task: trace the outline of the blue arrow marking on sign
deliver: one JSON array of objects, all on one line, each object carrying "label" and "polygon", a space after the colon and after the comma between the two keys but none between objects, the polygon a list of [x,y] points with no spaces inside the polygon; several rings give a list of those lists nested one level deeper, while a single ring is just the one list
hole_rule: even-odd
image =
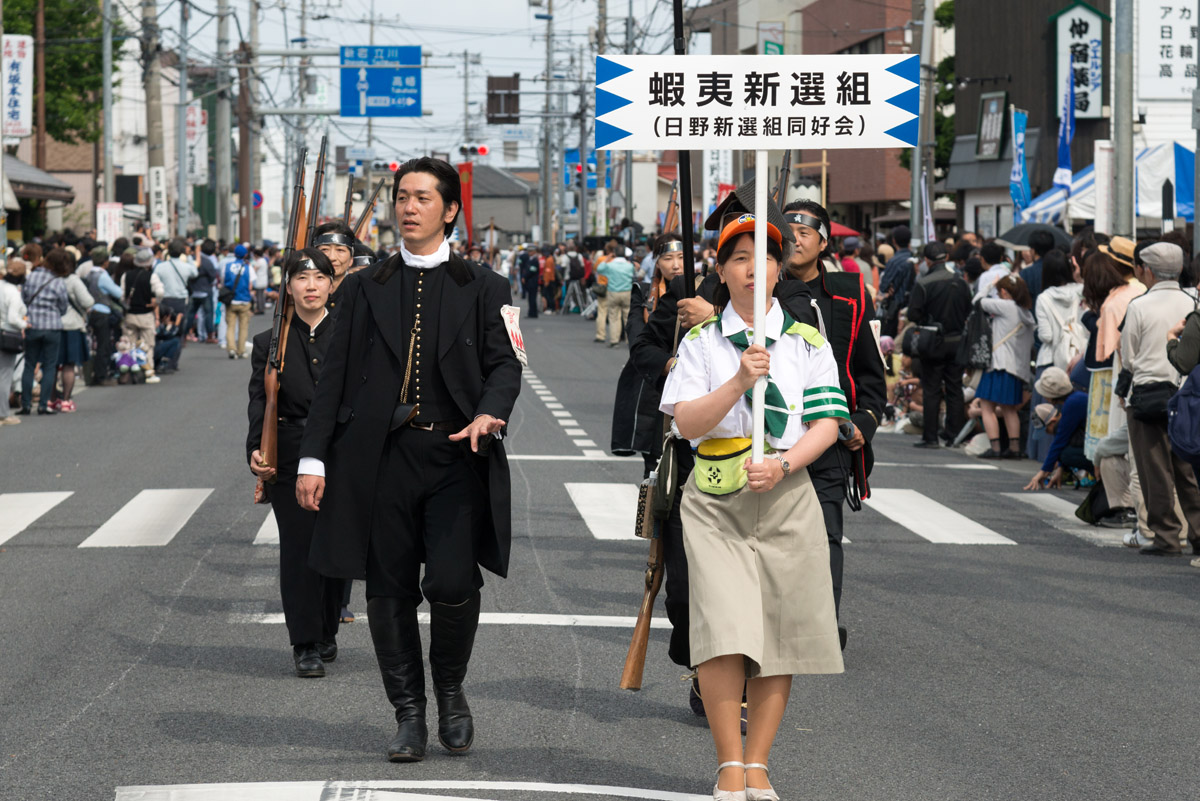
[{"label": "blue arrow marking on sign", "polygon": [[595,133],[596,147],[601,148],[605,147],[611,143],[617,141],[630,135],[630,132],[624,130],[603,121],[597,119]]},{"label": "blue arrow marking on sign", "polygon": [[601,84],[633,71],[632,69],[605,58],[598,56],[596,62],[596,83]]},{"label": "blue arrow marking on sign", "polygon": [[913,147],[917,146],[918,142],[918,117],[912,119],[892,128],[885,133],[896,138]]},{"label": "blue arrow marking on sign", "polygon": [[888,103],[907,112],[915,115],[919,113],[920,93],[919,86],[915,86],[901,94],[887,99]]},{"label": "blue arrow marking on sign", "polygon": [[602,116],[612,111],[616,110],[632,103],[632,101],[596,87],[595,93],[596,111],[596,117]]},{"label": "blue arrow marking on sign", "polygon": [[915,83],[919,83],[920,71],[920,67],[919,56],[914,55],[887,69],[888,72]]}]

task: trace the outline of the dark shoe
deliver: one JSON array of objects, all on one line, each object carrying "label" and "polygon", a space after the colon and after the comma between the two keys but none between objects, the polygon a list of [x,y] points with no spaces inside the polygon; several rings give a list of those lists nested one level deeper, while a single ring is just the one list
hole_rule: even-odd
[{"label": "dark shoe", "polygon": [[477,591],[469,600],[457,605],[431,603],[431,631],[430,664],[439,714],[438,737],[440,744],[453,753],[464,753],[470,749],[474,735],[473,720],[462,685],[472,651],[480,610],[480,596]]},{"label": "dark shoe", "polygon": [[52,408],[48,407],[39,407],[37,411],[37,415],[55,415],[59,412]]},{"label": "dark shoe", "polygon": [[106,378],[96,384],[99,386],[110,387],[117,386],[117,382],[115,378]]},{"label": "dark shoe", "polygon": [[1161,548],[1156,545],[1140,548],[1139,553],[1142,555],[1153,556],[1176,557],[1182,557],[1182,551],[1173,551]]},{"label": "dark shoe", "polygon": [[1137,517],[1135,510],[1126,508],[1116,508],[1096,522],[1101,527],[1124,529],[1128,530],[1133,527],[1136,527]]},{"label": "dark shoe", "polygon": [[1006,458],[1003,454],[998,451],[993,450],[989,450],[980,455],[978,458],[983,459],[997,460]]},{"label": "dark shoe", "polygon": [[318,642],[315,646],[318,654],[323,662],[329,663],[336,660],[338,653],[338,648],[335,640],[330,640],[326,642]]},{"label": "dark shoe", "polygon": [[698,675],[692,677],[690,686],[689,697],[689,708],[696,717],[706,718],[706,712],[700,692]]},{"label": "dark shoe", "polygon": [[940,447],[937,441],[927,441],[923,440],[912,444],[914,448],[931,449],[937,449]]},{"label": "dark shoe", "polygon": [[27,407],[22,407],[15,412],[15,414],[24,416],[25,415],[31,415],[31,409]]},{"label": "dark shoe", "polygon": [[354,614],[345,606],[343,606],[339,615],[339,621],[343,624],[353,623],[355,620]]},{"label": "dark shoe", "polygon": [[1003,459],[1018,460],[1026,458],[1024,453],[1019,451],[1010,449],[1002,454]]},{"label": "dark shoe", "polygon": [[838,630],[840,646],[840,650],[844,652],[848,637],[848,631],[846,627],[839,625]]},{"label": "dark shoe", "polygon": [[368,622],[386,694],[394,708],[398,726],[396,734],[387,747],[387,758],[393,762],[414,762],[424,760],[427,744],[425,673],[415,604],[408,600],[394,597],[381,596],[368,599]]},{"label": "dark shoe", "polygon": [[324,664],[316,646],[311,644],[294,646],[294,657],[296,676],[303,678],[320,678],[325,676]]}]

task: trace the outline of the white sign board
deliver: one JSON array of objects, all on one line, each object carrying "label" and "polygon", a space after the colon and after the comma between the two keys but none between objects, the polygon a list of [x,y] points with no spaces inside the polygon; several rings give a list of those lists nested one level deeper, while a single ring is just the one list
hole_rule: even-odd
[{"label": "white sign board", "polygon": [[186,171],[188,183],[192,185],[204,185],[208,183],[208,164],[209,160],[208,143],[207,113],[199,102],[187,105],[186,113],[185,144]]},{"label": "white sign board", "polygon": [[1095,197],[1094,230],[1103,231],[1113,230],[1115,219],[1115,206],[1114,177],[1115,155],[1114,143],[1110,140],[1098,140],[1093,143],[1095,184],[1096,190]]},{"label": "white sign board", "polygon": [[169,236],[168,223],[166,173],[165,167],[150,167],[147,193],[151,235],[156,239]]},{"label": "white sign board", "polygon": [[498,133],[498,138],[503,141],[532,142],[537,141],[537,131],[534,127],[528,126],[515,126],[507,125],[505,126],[495,126],[490,130],[494,133]]},{"label": "white sign board", "polygon": [[918,138],[919,56],[837,54],[813,56],[671,56],[617,55],[596,57],[596,149],[627,150],[656,149],[707,149],[776,150],[789,148],[856,149],[915,147]]},{"label": "white sign board", "polygon": [[24,137],[32,135],[33,125],[32,107],[34,59],[34,40],[32,36],[18,35],[4,35],[2,40],[3,72],[3,135],[7,137]]},{"label": "white sign board", "polygon": [[1055,91],[1059,100],[1057,107],[1062,108],[1062,94],[1066,89],[1067,73],[1071,73],[1075,95],[1075,119],[1101,119],[1104,102],[1102,86],[1104,61],[1106,54],[1103,38],[1103,17],[1085,4],[1081,3],[1062,12],[1056,19],[1057,43],[1057,65]]},{"label": "white sign board", "polygon": [[1200,23],[1197,17],[1197,3],[1193,0],[1143,0],[1138,4],[1137,51],[1138,95],[1140,99],[1190,100],[1197,83],[1197,27]]},{"label": "white sign board", "polygon": [[703,154],[703,176],[701,186],[702,206],[701,210],[705,217],[713,211],[715,206],[724,198],[719,197],[721,184],[736,184],[733,177],[733,153],[729,150],[706,150]]},{"label": "white sign board", "polygon": [[758,43],[756,50],[757,54],[782,54],[785,29],[784,23],[776,21],[759,21],[757,25]]},{"label": "white sign board", "polygon": [[123,204],[112,202],[97,203],[97,234],[99,239],[111,244],[124,235],[123,212]]}]

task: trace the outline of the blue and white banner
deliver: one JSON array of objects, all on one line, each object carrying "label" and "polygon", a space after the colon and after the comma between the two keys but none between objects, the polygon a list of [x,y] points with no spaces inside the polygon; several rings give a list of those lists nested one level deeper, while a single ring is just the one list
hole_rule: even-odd
[{"label": "blue and white banner", "polygon": [[1027,207],[1031,200],[1031,190],[1027,172],[1025,154],[1025,141],[1028,115],[1026,111],[1018,110],[1014,107],[1012,111],[1012,139],[1013,147],[1012,166],[1010,176],[1010,194],[1013,201],[1015,219],[1019,219],[1020,212]]},{"label": "blue and white banner", "polygon": [[1071,153],[1071,145],[1075,132],[1075,91],[1073,79],[1068,75],[1064,92],[1062,109],[1058,134],[1057,159],[1057,166],[1053,179],[1053,186],[1064,188],[1069,195],[1073,175]]}]

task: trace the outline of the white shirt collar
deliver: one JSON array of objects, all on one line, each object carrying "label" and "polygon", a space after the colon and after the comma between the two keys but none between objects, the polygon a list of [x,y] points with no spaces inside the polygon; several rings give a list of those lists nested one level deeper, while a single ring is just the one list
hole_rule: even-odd
[{"label": "white shirt collar", "polygon": [[443,239],[437,250],[433,253],[428,255],[414,255],[407,248],[402,239],[400,243],[400,251],[404,263],[417,269],[431,269],[439,266],[449,260],[450,254],[450,247],[447,240]]},{"label": "white shirt collar", "polygon": [[[734,309],[732,302],[726,304],[721,316],[720,324],[722,336],[727,337],[744,330],[751,330],[749,326]],[[771,298],[766,317],[766,333],[768,338],[772,340],[778,340],[782,332],[783,312],[779,303],[775,298]]]}]

